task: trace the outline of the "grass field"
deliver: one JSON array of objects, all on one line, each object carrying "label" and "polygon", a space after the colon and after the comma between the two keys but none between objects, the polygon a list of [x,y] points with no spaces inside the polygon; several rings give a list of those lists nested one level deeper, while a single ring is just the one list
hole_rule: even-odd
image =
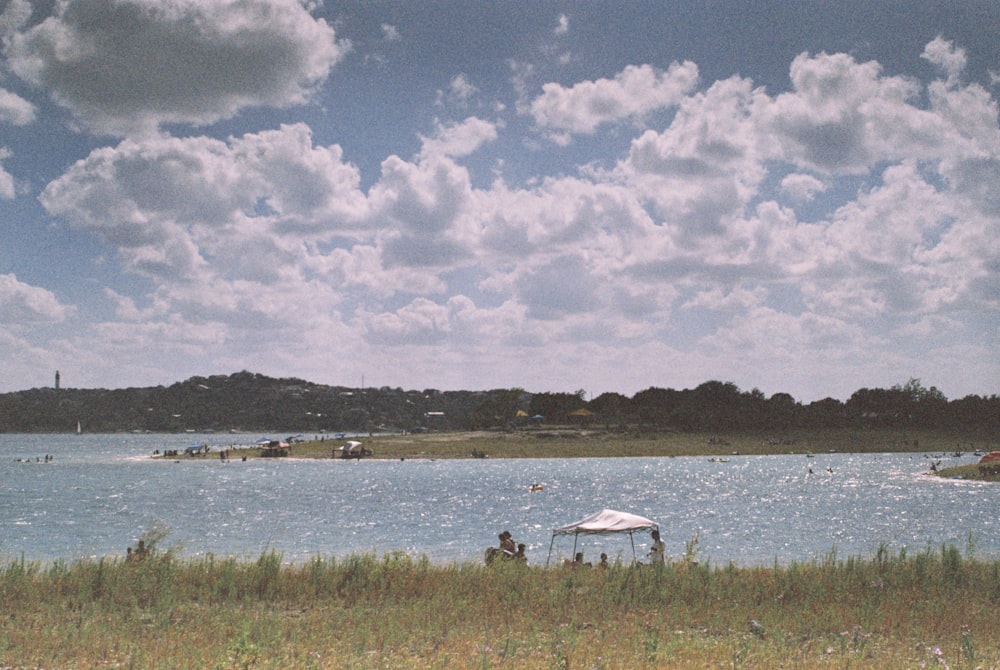
[{"label": "grass field", "polygon": [[983,561],[949,546],[908,555],[893,555],[881,550],[870,558],[827,557],[821,561],[764,568],[704,565],[684,559],[661,568],[617,566],[606,569],[535,568],[513,563],[439,566],[403,554],[365,555],[338,560],[318,557],[303,565],[285,565],[278,554],[264,554],[256,562],[208,557],[184,560],[156,551],[140,563],[118,559],[48,564],[14,562],[0,568],[0,668],[525,668],[530,669],[699,668],[1000,668],[996,621],[1000,605],[1000,561]]}]

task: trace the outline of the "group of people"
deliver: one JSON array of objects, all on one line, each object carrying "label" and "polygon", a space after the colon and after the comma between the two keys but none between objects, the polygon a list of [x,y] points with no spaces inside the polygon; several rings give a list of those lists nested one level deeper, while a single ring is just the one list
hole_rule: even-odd
[{"label": "group of people", "polygon": [[527,558],[525,552],[526,545],[523,543],[515,543],[510,532],[506,530],[499,534],[499,547],[489,547],[485,553],[485,561],[487,565],[492,564],[496,559],[509,560],[514,560],[527,563]]},{"label": "group of people", "polygon": [[[658,529],[652,529],[651,534],[652,542],[649,550],[647,554],[649,561],[649,565],[657,565],[661,566],[665,564],[665,544],[661,539]],[[583,561],[584,552],[577,552],[573,559],[565,559],[563,565],[568,568],[595,567],[592,563]],[[606,553],[601,553],[599,562],[596,567],[601,568],[606,568],[610,566]]]},{"label": "group of people", "polygon": [[[584,556],[583,552],[577,552],[573,560],[565,559],[563,563],[564,567],[575,569],[583,567],[588,568],[594,567],[592,563],[588,562],[584,562]],[[602,552],[600,555],[600,559],[596,567],[602,569],[610,567],[607,554]]]},{"label": "group of people", "polygon": [[[46,454],[43,461],[42,457],[36,457],[34,462],[39,463],[48,463],[55,459],[52,455]],[[28,463],[32,462],[30,458],[16,458],[15,461],[21,463]]]},{"label": "group of people", "polygon": [[[484,558],[487,565],[491,565],[496,559],[522,561],[526,563],[525,544],[521,543],[515,543],[510,532],[506,530],[499,534],[499,547],[490,547],[486,549]],[[652,529],[651,534],[652,542],[647,555],[650,565],[665,565],[665,545],[660,536],[658,529]],[[573,560],[565,559],[564,565],[571,568],[588,567],[593,567],[592,563],[583,563],[583,552],[577,552]],[[606,568],[610,566],[606,552],[601,554],[597,568]]]},{"label": "group of people", "polygon": [[137,546],[134,550],[131,546],[127,547],[126,562],[139,562],[145,560],[149,555],[149,550],[146,546],[144,540],[140,539],[138,542]]}]

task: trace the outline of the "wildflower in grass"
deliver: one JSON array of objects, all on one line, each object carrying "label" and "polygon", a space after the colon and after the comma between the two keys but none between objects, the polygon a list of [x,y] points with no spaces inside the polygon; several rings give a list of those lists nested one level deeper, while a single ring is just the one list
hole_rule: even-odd
[{"label": "wildflower in grass", "polygon": [[932,653],[937,663],[945,668],[945,670],[949,670],[949,666],[944,657],[943,653],[939,647],[935,646],[932,651]]}]

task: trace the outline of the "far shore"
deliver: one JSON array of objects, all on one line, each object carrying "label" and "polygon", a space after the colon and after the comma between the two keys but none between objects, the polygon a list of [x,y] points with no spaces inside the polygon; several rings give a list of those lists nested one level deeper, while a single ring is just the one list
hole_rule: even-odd
[{"label": "far shore", "polygon": [[[496,431],[470,431],[413,433],[339,439],[328,435],[289,444],[288,457],[300,459],[340,459],[342,446],[352,439],[359,440],[370,453],[364,459],[401,460],[413,459],[659,457],[702,456],[722,461],[735,456],[795,454],[812,457],[828,453],[861,453],[910,452],[927,454],[929,472],[933,463],[940,472],[951,458],[1000,449],[1000,438],[992,435],[951,431],[880,429],[821,429],[709,434],[676,432],[649,432],[581,427],[553,426],[526,430]],[[251,446],[226,449],[229,460],[261,458],[261,449]],[[163,460],[220,460],[219,446],[206,454],[190,457],[182,453]]]}]

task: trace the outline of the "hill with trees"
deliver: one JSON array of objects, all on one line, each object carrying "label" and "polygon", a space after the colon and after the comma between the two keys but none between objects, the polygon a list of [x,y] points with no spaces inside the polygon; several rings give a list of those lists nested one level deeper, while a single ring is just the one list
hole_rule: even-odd
[{"label": "hill with trees", "polygon": [[1000,397],[994,395],[948,400],[936,387],[925,388],[917,379],[886,389],[859,389],[845,402],[830,398],[803,405],[785,392],[766,397],[760,390],[742,391],[731,382],[709,381],[689,390],[650,387],[630,397],[609,392],[587,401],[585,391],[531,393],[518,388],[477,391],[404,390],[400,388],[356,388],[316,384],[296,378],[275,378],[244,371],[235,374],[193,378],[167,386],[110,390],[41,388],[0,394],[0,432],[73,432],[79,423],[85,432],[271,431],[282,430],[307,432],[495,429],[535,423],[591,425],[610,429],[717,432],[798,428],[929,428],[975,430],[1000,429]]}]

